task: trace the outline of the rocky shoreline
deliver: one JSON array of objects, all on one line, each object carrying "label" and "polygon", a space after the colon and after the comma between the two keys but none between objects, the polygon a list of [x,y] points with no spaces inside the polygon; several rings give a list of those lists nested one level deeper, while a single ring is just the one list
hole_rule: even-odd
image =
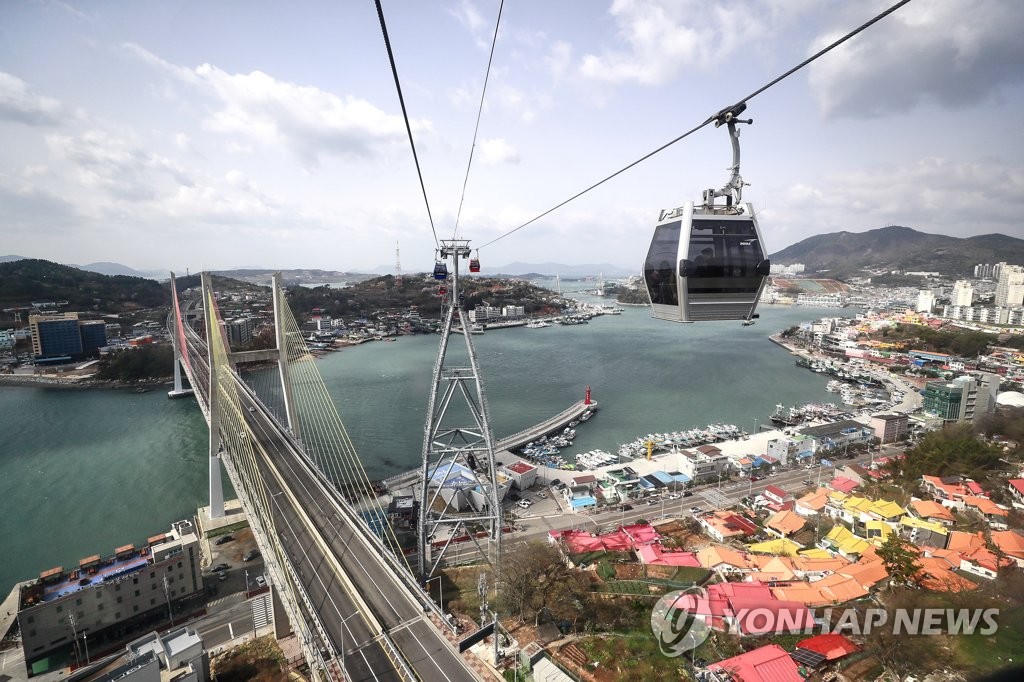
[{"label": "rocky shoreline", "polygon": [[173,385],[173,377],[162,378],[133,382],[123,382],[91,379],[57,378],[49,376],[35,376],[12,374],[0,374],[0,386],[62,389],[67,390],[103,389],[110,390],[125,389],[136,390],[140,389],[149,390],[156,390]]}]

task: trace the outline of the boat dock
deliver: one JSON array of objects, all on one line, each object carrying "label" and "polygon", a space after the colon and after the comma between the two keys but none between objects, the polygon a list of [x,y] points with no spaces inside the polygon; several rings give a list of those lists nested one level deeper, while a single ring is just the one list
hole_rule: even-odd
[{"label": "boat dock", "polygon": [[[506,463],[517,457],[512,451],[546,435],[561,431],[571,422],[577,420],[587,411],[595,412],[598,408],[598,403],[594,401],[580,400],[561,412],[538,424],[496,441],[494,445],[494,450],[496,461]],[[391,492],[411,488],[419,483],[421,470],[417,468],[388,478],[382,482]]]}]

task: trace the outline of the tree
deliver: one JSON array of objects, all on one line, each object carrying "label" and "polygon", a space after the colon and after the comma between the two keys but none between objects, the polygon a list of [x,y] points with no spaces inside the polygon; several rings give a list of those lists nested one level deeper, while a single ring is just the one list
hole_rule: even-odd
[{"label": "tree", "polygon": [[907,542],[902,539],[896,532],[892,532],[883,544],[877,551],[878,556],[883,562],[890,578],[890,586],[910,584],[915,582],[915,577],[920,570],[916,553]]},{"label": "tree", "polygon": [[589,577],[569,567],[556,547],[545,543],[534,542],[503,554],[501,575],[503,584],[501,591],[504,611],[523,620],[546,613],[558,620],[574,621],[582,603],[589,591]]}]

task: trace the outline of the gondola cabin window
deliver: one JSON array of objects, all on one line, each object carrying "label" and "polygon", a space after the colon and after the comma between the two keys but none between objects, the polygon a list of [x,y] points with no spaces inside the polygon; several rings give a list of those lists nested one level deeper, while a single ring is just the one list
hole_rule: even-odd
[{"label": "gondola cabin window", "polygon": [[652,304],[679,306],[679,301],[676,273],[676,262],[679,247],[681,222],[677,221],[657,226],[645,263],[644,274]]}]

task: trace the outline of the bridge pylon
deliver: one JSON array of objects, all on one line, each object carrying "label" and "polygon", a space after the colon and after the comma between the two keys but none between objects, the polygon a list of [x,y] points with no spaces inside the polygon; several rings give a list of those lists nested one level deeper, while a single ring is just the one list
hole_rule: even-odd
[{"label": "bridge pylon", "polygon": [[[470,256],[469,240],[453,239],[440,241],[439,255],[443,263],[450,260],[452,266],[443,285],[443,321],[438,353],[434,367],[425,426],[420,480],[418,540],[421,578],[432,577],[448,550],[475,548],[484,560],[496,568],[500,560],[502,518],[501,501],[509,482],[497,472],[487,399],[471,334],[471,325],[465,310],[459,280],[459,263]],[[465,347],[462,353],[452,347],[451,340],[461,336]]]}]

